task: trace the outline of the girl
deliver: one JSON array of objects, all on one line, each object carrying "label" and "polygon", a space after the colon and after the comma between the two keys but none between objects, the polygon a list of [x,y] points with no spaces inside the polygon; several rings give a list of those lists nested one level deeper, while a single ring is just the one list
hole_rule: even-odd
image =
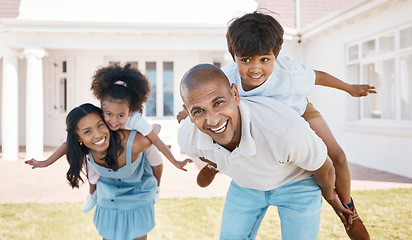
[{"label": "girl", "polygon": [[[185,171],[184,166],[193,160],[187,159],[183,161],[177,161],[173,156],[169,149],[157,135],[156,124],[153,130],[148,122],[143,119],[140,114],[150,91],[149,83],[145,76],[130,64],[126,64],[124,67],[113,65],[99,69],[93,76],[91,89],[96,98],[100,100],[104,118],[110,130],[115,131],[123,128],[136,130],[150,139],[153,145],[146,150],[145,153],[148,159],[158,183],[155,198],[156,203],[159,197],[159,188],[163,167],[162,158],[158,152],[158,148],[172,164],[178,168]],[[96,187],[96,183],[99,177],[90,165],[90,161],[85,161],[87,166],[87,174],[89,182],[89,193],[83,208],[84,213],[90,211],[96,203],[97,197],[95,193]],[[46,167],[53,163],[66,153],[66,144],[64,143],[45,161],[37,161],[32,159],[25,162],[34,168],[39,167]]]},{"label": "girl", "polygon": [[161,157],[157,157],[159,149],[167,159],[175,166],[180,169],[185,171],[184,166],[193,160],[187,158],[183,161],[177,161],[174,157],[169,149],[152,128],[141,116],[143,105],[147,100],[150,90],[149,84],[147,78],[136,68],[127,63],[124,67],[117,65],[112,65],[100,69],[93,75],[91,89],[94,95],[101,103],[104,119],[110,130],[115,131],[122,128],[129,129],[134,129],[138,131],[143,135],[148,137],[154,146],[146,150],[149,162],[153,169],[154,174],[160,185],[163,166]]},{"label": "girl", "polygon": [[105,239],[147,239],[147,233],[155,226],[154,215],[154,198],[156,187],[156,182],[143,150],[150,146],[150,140],[139,133],[126,130],[110,131],[104,122],[101,109],[91,104],[84,104],[70,111],[66,119],[67,131],[67,158],[71,167],[67,173],[67,179],[72,187],[79,187],[79,181],[83,181],[80,174],[86,158],[100,176],[97,182],[97,204],[93,221],[100,235]]}]

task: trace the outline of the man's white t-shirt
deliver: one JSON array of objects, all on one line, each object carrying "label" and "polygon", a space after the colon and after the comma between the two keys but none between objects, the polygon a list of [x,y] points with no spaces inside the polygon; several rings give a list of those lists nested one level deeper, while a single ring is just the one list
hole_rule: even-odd
[{"label": "man's white t-shirt", "polygon": [[283,103],[271,98],[257,96],[241,98],[239,109],[241,117],[242,129],[240,144],[231,152],[214,142],[212,138],[198,129],[188,118],[182,121],[179,131],[178,140],[181,150],[192,157],[203,157],[217,164],[218,169],[223,173],[231,177],[239,186],[265,191],[274,189],[286,183],[302,180],[312,175],[309,171],[318,170],[323,164],[327,157],[326,147],[322,140],[312,131],[307,123],[292,109]]}]

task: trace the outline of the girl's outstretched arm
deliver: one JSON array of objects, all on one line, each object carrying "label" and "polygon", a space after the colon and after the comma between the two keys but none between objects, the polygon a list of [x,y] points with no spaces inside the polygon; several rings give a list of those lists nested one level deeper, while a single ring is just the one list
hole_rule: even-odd
[{"label": "girl's outstretched arm", "polygon": [[151,140],[152,144],[156,146],[160,152],[162,152],[165,157],[176,167],[184,171],[188,171],[184,168],[186,164],[192,162],[192,160],[190,159],[186,159],[183,161],[177,161],[174,157],[170,150],[165,144],[153,130],[146,136]]},{"label": "girl's outstretched arm", "polygon": [[68,143],[64,142],[45,160],[43,161],[39,161],[34,159],[26,160],[25,163],[32,166],[32,169],[39,168],[47,167],[55,162],[59,159],[66,154],[67,148],[67,144]]},{"label": "girl's outstretched arm", "polygon": [[318,85],[334,88],[344,91],[348,93],[353,97],[359,97],[366,96],[371,93],[377,93],[374,86],[373,86],[366,84],[351,84],[344,82],[337,78],[325,72],[315,70],[316,79],[314,84]]}]

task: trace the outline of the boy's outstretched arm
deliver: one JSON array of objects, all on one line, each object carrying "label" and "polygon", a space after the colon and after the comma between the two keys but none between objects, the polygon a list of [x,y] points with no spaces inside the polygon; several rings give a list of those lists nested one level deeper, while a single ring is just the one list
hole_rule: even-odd
[{"label": "boy's outstretched arm", "polygon": [[353,216],[353,212],[343,207],[343,206],[335,190],[334,191],[336,177],[334,168],[332,162],[328,156],[323,165],[318,169],[313,172],[313,179],[318,185],[321,189],[324,199],[332,206],[334,210],[338,215],[341,218],[342,222],[347,222],[342,212],[344,212]]},{"label": "boy's outstretched arm", "polygon": [[188,163],[190,163],[193,161],[190,159],[186,159],[183,161],[177,161],[174,157],[170,150],[165,144],[153,130],[146,136],[149,138],[153,145],[155,145],[158,149],[158,150],[162,152],[165,157],[176,167],[184,171],[188,171],[183,167]]},{"label": "boy's outstretched arm", "polygon": [[377,93],[374,86],[373,86],[366,84],[351,84],[344,82],[337,78],[325,72],[315,70],[316,79],[314,84],[318,85],[335,88],[344,91],[348,93],[352,96],[355,97],[359,97],[366,96],[371,93]]},{"label": "boy's outstretched arm", "polygon": [[52,164],[66,154],[67,148],[67,143],[65,142],[59,146],[47,159],[43,161],[39,161],[34,159],[26,160],[25,163],[32,166],[32,169],[46,167]]}]

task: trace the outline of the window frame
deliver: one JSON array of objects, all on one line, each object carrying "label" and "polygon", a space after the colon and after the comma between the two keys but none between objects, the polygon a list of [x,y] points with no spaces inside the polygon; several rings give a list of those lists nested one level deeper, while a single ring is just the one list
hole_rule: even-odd
[{"label": "window frame", "polygon": [[[394,119],[370,118],[364,117],[364,102],[368,100],[365,98],[353,98],[347,97],[347,109],[346,130],[360,132],[401,136],[408,136],[412,135],[412,119],[408,120],[402,119],[401,98],[400,91],[401,79],[401,65],[400,67],[401,58],[407,56],[412,56],[412,46],[400,48],[400,32],[405,29],[412,28],[412,23],[377,33],[372,36],[350,42],[345,45],[345,70],[347,79],[351,80],[352,67],[358,67],[357,78],[350,83],[366,83],[366,79],[364,79],[363,69],[366,64],[375,64],[387,60],[394,60],[394,97],[395,115]],[[380,40],[383,37],[393,35],[395,43],[394,50],[381,53]],[[375,42],[374,54],[371,56],[363,57],[363,44],[372,40]],[[352,60],[354,56],[351,51],[354,47],[358,47],[357,58]],[[383,100],[382,95],[380,100]],[[381,109],[383,111],[381,103]]]},{"label": "window frame", "polygon": [[[46,60],[45,82],[46,86],[45,87],[46,92],[45,95],[45,113],[51,116],[66,116],[72,105],[72,94],[74,74],[74,57],[60,57]],[[61,92],[59,87],[61,79],[66,79],[64,96],[61,96],[62,92]],[[65,107],[62,111],[57,105],[60,104],[64,101]],[[63,62],[67,63],[66,64],[66,72],[63,72]]]},{"label": "window frame", "polygon": [[[128,62],[136,62],[138,68],[142,73],[146,75],[147,71],[146,64],[155,62],[156,68],[156,115],[152,116],[148,116],[147,113],[146,102],[143,106],[142,116],[148,119],[161,119],[165,120],[174,119],[176,114],[175,104],[176,98],[176,61],[172,59],[163,58],[159,60],[159,57],[158,59],[139,57],[107,57],[106,60],[107,65],[111,63],[119,63],[122,65]],[[173,64],[173,105],[172,103],[173,108],[172,110],[173,114],[170,116],[164,116],[164,99],[163,82],[164,78],[163,76],[164,70],[163,70],[165,62]]]}]

